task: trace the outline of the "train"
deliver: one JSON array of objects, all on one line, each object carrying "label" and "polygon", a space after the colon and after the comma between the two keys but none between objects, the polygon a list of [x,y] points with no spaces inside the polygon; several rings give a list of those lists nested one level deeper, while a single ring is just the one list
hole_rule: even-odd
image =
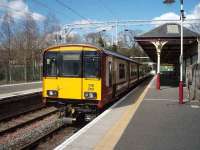
[{"label": "train", "polygon": [[108,104],[115,101],[118,97],[132,88],[140,81],[149,76],[149,73],[152,69],[146,65],[141,64],[131,59],[116,52],[107,50],[93,45],[87,44],[67,44],[65,45],[58,45],[50,47],[44,50],[43,55],[43,99],[44,103],[49,104],[58,105],[64,105],[66,109],[67,114],[74,116],[78,114],[85,114],[94,113],[104,108]]}]

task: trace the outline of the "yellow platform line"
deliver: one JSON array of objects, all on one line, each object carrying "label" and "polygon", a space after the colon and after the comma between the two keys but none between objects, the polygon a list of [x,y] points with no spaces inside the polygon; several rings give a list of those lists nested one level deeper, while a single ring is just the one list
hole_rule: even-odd
[{"label": "yellow platform line", "polygon": [[116,145],[120,138],[127,126],[129,122],[134,115],[136,111],[140,105],[144,98],[150,86],[147,86],[143,92],[137,100],[132,102],[132,104],[128,106],[127,110],[123,113],[122,117],[120,118],[118,122],[116,122],[114,126],[110,129],[109,129],[107,133],[99,143],[98,142],[94,149],[97,150],[109,150],[114,149],[115,145]]}]

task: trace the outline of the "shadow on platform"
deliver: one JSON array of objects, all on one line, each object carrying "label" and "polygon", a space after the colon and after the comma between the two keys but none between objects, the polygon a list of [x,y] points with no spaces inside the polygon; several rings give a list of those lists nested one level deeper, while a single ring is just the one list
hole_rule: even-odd
[{"label": "shadow on platform", "polygon": [[[179,78],[176,76],[172,76],[164,74],[161,74],[160,79],[161,91],[163,88],[170,87],[178,87],[179,83]],[[164,86],[166,87],[161,87]]]}]

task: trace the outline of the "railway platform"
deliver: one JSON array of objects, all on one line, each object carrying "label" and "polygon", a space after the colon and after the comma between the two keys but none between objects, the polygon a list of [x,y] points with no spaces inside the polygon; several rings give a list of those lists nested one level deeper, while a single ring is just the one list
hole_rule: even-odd
[{"label": "railway platform", "polygon": [[[161,79],[161,89],[157,90],[155,87],[155,77],[149,81],[145,81],[121,99],[110,108],[104,112],[87,125],[57,147],[56,150],[77,150],[81,149],[88,150],[108,150],[112,149],[123,150],[130,150],[134,149],[139,150],[153,150],[157,149],[168,150],[174,149],[179,150],[196,150],[200,148],[200,111],[199,102],[190,102],[184,99],[184,104],[178,104],[178,86],[173,79],[169,81],[165,78]],[[185,90],[184,92],[184,98],[187,97]]]},{"label": "railway platform", "polygon": [[12,84],[0,85],[0,100],[11,97],[24,95],[34,93],[41,92],[42,90],[42,83],[39,81],[37,82],[22,83],[18,84]]}]

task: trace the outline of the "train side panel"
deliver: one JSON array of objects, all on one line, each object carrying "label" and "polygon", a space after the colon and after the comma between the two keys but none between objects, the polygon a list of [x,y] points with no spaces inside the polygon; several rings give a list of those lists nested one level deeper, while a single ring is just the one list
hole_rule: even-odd
[{"label": "train side panel", "polygon": [[139,79],[138,76],[139,76],[138,71],[138,64],[133,62],[130,62],[129,69],[130,70],[129,73],[130,78],[129,81],[129,86],[130,88],[134,86],[135,84],[136,86],[136,82],[137,83]]},{"label": "train side panel", "polygon": [[121,94],[127,90],[128,90],[128,82],[129,84],[128,80],[129,76],[128,78],[128,61],[121,59],[116,59],[115,64],[115,69],[116,81],[115,85],[116,83],[116,94],[117,96]]}]

